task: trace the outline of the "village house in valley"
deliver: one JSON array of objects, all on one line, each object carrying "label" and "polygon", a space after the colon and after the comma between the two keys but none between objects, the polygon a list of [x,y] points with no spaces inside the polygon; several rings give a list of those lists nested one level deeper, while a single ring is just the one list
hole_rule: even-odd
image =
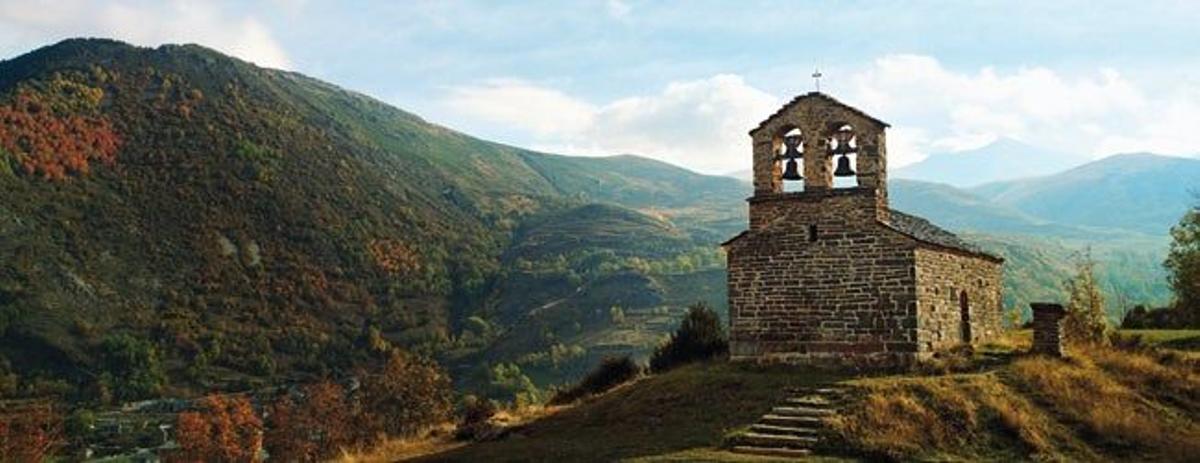
[{"label": "village house in valley", "polygon": [[724,244],[728,254],[728,281],[731,354],[734,360],[890,365],[908,363],[962,344],[978,343],[999,335],[1001,327],[1001,258],[988,254],[921,218],[891,209],[888,203],[885,130],[889,125],[817,91],[796,97],[752,130],[754,195],[749,200],[749,229]]}]

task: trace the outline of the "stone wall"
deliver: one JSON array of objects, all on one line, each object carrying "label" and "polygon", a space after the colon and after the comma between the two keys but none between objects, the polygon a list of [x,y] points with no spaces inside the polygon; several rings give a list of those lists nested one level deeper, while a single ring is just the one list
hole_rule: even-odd
[{"label": "stone wall", "polygon": [[821,93],[810,93],[797,97],[751,132],[752,137],[754,188],[756,196],[782,193],[781,163],[776,157],[780,150],[783,136],[793,129],[800,129],[803,141],[803,191],[810,192],[833,188],[833,169],[834,157],[830,156],[830,140],[839,127],[849,124],[853,129],[858,150],[855,162],[858,186],[880,190],[881,204],[886,207],[886,151],[885,124],[870,117]]},{"label": "stone wall", "polygon": [[759,230],[780,220],[819,222],[828,222],[837,227],[844,227],[851,223],[858,224],[865,227],[872,227],[877,220],[888,220],[888,209],[880,205],[877,190],[867,187],[831,189],[814,192],[781,193],[765,195],[758,195],[749,199],[749,209],[750,231]]},{"label": "stone wall", "polygon": [[803,362],[838,362],[897,363],[910,361],[916,353],[916,313],[913,241],[886,230],[875,221],[877,199],[873,190],[861,189],[819,197],[782,194],[751,199],[752,232],[729,244],[728,260],[731,351],[733,358]]},{"label": "stone wall", "polygon": [[[1001,263],[939,241],[920,241],[921,233],[894,227],[887,197],[886,124],[821,93],[810,93],[794,99],[750,132],[753,142],[754,197],[749,199],[750,231],[727,244],[731,351],[734,360],[898,364],[916,360],[935,350],[993,339],[1001,330]],[[832,137],[847,124],[853,129],[857,187],[833,188]],[[803,192],[784,192],[778,155],[784,137],[798,130],[803,143]]]},{"label": "stone wall", "polygon": [[1062,320],[1066,314],[1062,305],[1050,303],[1032,303],[1031,307],[1033,314],[1033,338],[1032,353],[1049,355],[1057,357],[1063,356],[1062,335]]},{"label": "stone wall", "polygon": [[[922,248],[915,251],[917,282],[918,328],[917,337],[921,351],[926,352],[946,349],[962,343],[977,343],[994,339],[1000,335],[1002,330],[1001,263],[954,251]],[[964,302],[968,310],[964,317],[963,311]]]}]

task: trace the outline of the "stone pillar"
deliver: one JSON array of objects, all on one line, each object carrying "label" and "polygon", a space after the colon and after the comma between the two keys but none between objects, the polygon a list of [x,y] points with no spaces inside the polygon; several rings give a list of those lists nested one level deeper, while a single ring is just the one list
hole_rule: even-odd
[{"label": "stone pillar", "polygon": [[804,192],[826,190],[833,188],[833,158],[830,152],[831,148],[829,137],[826,131],[813,128],[804,131],[805,145],[805,154],[803,161]]},{"label": "stone pillar", "polygon": [[1065,310],[1061,304],[1051,303],[1030,303],[1033,314],[1033,342],[1031,352],[1037,354],[1043,354],[1062,358],[1063,352],[1062,339],[1063,335],[1062,320],[1065,315]]},{"label": "stone pillar", "polygon": [[779,193],[783,191],[781,175],[780,164],[775,158],[775,152],[778,148],[776,139],[762,133],[752,135],[752,142],[753,158],[752,162],[754,191],[755,196]]}]

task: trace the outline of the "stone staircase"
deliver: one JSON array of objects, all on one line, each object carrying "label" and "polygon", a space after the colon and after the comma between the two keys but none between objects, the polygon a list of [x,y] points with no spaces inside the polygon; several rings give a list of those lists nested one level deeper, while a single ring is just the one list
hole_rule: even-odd
[{"label": "stone staircase", "polygon": [[811,455],[821,448],[825,426],[823,419],[836,415],[843,392],[842,388],[828,385],[816,387],[789,388],[785,399],[776,405],[747,430],[730,437],[727,443],[730,449],[736,453],[781,457],[792,457],[799,458]]}]

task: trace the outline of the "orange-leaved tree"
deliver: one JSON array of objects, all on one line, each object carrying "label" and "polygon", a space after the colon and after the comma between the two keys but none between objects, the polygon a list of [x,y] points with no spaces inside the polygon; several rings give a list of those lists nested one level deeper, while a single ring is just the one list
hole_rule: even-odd
[{"label": "orange-leaved tree", "polygon": [[433,360],[397,349],[392,351],[387,361],[377,373],[366,375],[362,382],[362,421],[367,429],[391,436],[412,436],[430,427],[445,422],[450,418],[452,406],[450,378]]},{"label": "orange-leaved tree", "polygon": [[35,403],[6,410],[0,417],[0,461],[29,462],[40,462],[51,456],[54,450],[64,444],[63,421],[61,414],[50,403]]},{"label": "orange-leaved tree", "polygon": [[201,400],[196,410],[182,413],[178,417],[176,427],[176,439],[180,447],[179,451],[173,460],[185,462],[243,462],[258,461],[263,442],[263,424],[261,418],[257,415],[248,399],[241,396],[229,396],[211,395]]},{"label": "orange-leaved tree", "polygon": [[[8,104],[0,105],[0,153],[7,152],[17,160],[28,174],[38,174],[49,180],[64,180],[69,173],[88,174],[92,160],[112,165],[121,142],[110,122],[105,118],[82,114],[59,114],[47,100],[53,99],[37,91],[24,88],[19,90]],[[0,162],[8,161],[0,157]]]},{"label": "orange-leaved tree", "polygon": [[284,394],[272,406],[268,415],[268,426],[265,437],[265,444],[272,460],[305,462],[322,461],[332,456],[340,449],[354,445],[359,437],[353,419],[355,410],[342,387],[334,382],[327,380],[303,387],[299,398]]}]

